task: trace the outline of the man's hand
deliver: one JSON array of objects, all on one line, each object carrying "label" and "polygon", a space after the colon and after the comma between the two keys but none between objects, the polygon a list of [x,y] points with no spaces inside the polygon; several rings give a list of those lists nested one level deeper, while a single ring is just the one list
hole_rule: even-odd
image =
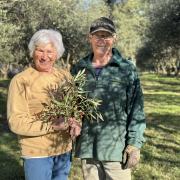
[{"label": "man's hand", "polygon": [[137,148],[133,146],[129,145],[128,145],[125,150],[124,152],[123,159],[123,168],[125,169],[135,167],[138,163],[140,159],[140,150]]}]

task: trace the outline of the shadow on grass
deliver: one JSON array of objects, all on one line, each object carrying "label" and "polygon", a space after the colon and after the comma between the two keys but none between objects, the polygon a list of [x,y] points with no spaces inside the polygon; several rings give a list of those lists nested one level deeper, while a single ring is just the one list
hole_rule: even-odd
[{"label": "shadow on grass", "polygon": [[5,93],[1,92],[0,93],[0,117],[2,120],[6,120],[6,103],[7,95]]},{"label": "shadow on grass", "polygon": [[7,91],[9,84],[10,80],[0,80],[0,120],[1,120],[5,121],[6,119],[6,107],[7,95]]},{"label": "shadow on grass", "polygon": [[0,87],[7,88],[8,88],[10,81],[11,80],[7,79],[5,80],[0,80]]},{"label": "shadow on grass", "polygon": [[170,164],[169,167],[180,167],[180,161],[176,159],[177,160],[172,160],[165,157],[160,157],[153,155],[152,154],[150,151],[144,149],[142,150],[143,156],[143,161],[146,162],[154,162],[152,163],[156,162],[156,164],[160,164],[165,165]]},{"label": "shadow on grass", "polygon": [[24,180],[25,178],[24,179],[23,167],[20,165],[19,160],[15,159],[13,155],[8,154],[8,151],[7,153],[4,151],[0,150],[0,177],[1,175],[0,179],[3,180]]},{"label": "shadow on grass", "polygon": [[[157,148],[158,149],[162,150],[162,149],[168,153],[179,153],[179,151],[180,149],[171,145],[162,144],[158,143],[160,144],[157,144],[153,142],[152,142],[149,144]],[[179,162],[180,164],[180,161]]]},{"label": "shadow on grass", "polygon": [[145,94],[145,100],[150,103],[158,103],[158,105],[160,101],[162,106],[162,104],[166,104],[170,106],[170,105],[174,105],[179,106],[180,102],[180,96],[176,95],[156,94],[151,95],[153,94]]},{"label": "shadow on grass", "polygon": [[161,91],[166,92],[170,92],[179,93],[180,92],[180,88],[177,86],[172,87],[172,85],[170,86],[154,85],[150,85],[146,86],[148,85],[143,85],[144,90],[148,91],[153,90],[153,92],[163,92]]},{"label": "shadow on grass", "polygon": [[[155,82],[163,85],[167,85],[176,86],[180,85],[179,78],[174,77],[160,76],[159,77],[160,78],[148,78],[148,81],[154,83]],[[155,76],[157,77],[159,76]]]},{"label": "shadow on grass", "polygon": [[[158,139],[164,140],[168,143],[174,143],[172,144],[176,145],[180,146],[180,143],[176,142],[175,140],[169,139],[165,137],[164,138],[160,138]],[[150,141],[154,141],[152,140],[156,137],[149,135],[145,134],[146,139],[149,139]]]},{"label": "shadow on grass", "polygon": [[[156,83],[159,83],[159,84],[167,86],[166,85],[170,85],[170,86],[177,86],[180,85],[180,82],[178,82],[179,80],[178,78],[171,78],[171,79],[168,79],[167,77],[164,77],[164,79],[148,79],[148,81],[154,83],[156,82]],[[167,78],[166,80],[165,78]],[[171,80],[172,79],[172,81]]]},{"label": "shadow on grass", "polygon": [[[17,145],[17,137],[13,134],[8,131],[4,130],[3,133],[1,130],[0,139],[0,178],[2,180],[25,180],[23,171],[22,162],[18,153],[19,149]],[[2,129],[2,126],[1,127]]]},{"label": "shadow on grass", "polygon": [[[179,93],[180,91],[180,83],[179,78],[171,77],[171,78],[166,76],[158,75],[160,76],[156,75],[147,75],[149,76],[144,76],[140,77],[142,78],[142,83],[144,90],[149,91],[149,90],[153,90],[155,92],[162,92],[162,91],[166,92],[170,92]],[[146,84],[148,81],[148,85]]]},{"label": "shadow on grass", "polygon": [[176,85],[180,85],[179,78],[180,80],[179,76],[175,77],[176,76],[170,76],[164,75],[160,74],[162,75],[147,73],[149,74],[141,74],[141,75],[140,77],[142,81],[147,81],[151,82],[155,83],[154,82],[162,84]]},{"label": "shadow on grass", "polygon": [[[162,115],[158,113],[152,113],[147,115],[147,125],[148,129],[153,129],[153,132],[155,132],[155,134],[151,133],[147,134],[145,132],[145,136],[147,140],[146,144],[151,147],[155,147],[157,152],[163,152],[160,154],[164,154],[160,157],[155,155],[154,156],[149,147],[148,150],[146,145],[146,147],[142,149],[143,159],[144,162],[148,162],[153,164],[155,162],[158,164],[162,164],[163,167],[165,165],[172,168],[173,167],[180,167],[180,161],[176,158],[169,156],[170,155],[174,156],[180,152],[180,143],[178,140],[173,138],[180,132],[179,122],[180,118],[180,115],[176,115],[164,114]],[[165,155],[169,155],[166,158]]]},{"label": "shadow on grass", "polygon": [[[179,123],[180,117],[180,115],[163,114],[162,115],[158,113],[149,113],[147,116],[147,126],[149,127],[153,127],[159,131],[160,130],[162,130],[166,132],[167,133],[173,133],[175,131],[179,131],[180,129]],[[164,126],[161,126],[162,125]]]}]

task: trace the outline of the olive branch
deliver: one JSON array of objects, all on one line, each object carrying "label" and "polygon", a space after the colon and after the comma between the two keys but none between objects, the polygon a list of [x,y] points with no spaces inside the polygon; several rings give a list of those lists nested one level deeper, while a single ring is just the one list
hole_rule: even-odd
[{"label": "olive branch", "polygon": [[43,111],[41,112],[40,117],[45,122],[52,122],[50,121],[59,117],[63,117],[66,123],[70,117],[75,117],[76,121],[80,122],[81,123],[83,115],[86,119],[87,119],[92,122],[94,120],[98,121],[103,119],[102,115],[98,112],[97,107],[101,104],[101,100],[100,100],[93,98],[89,98],[87,94],[89,93],[83,89],[86,82],[85,71],[86,70],[81,70],[83,71],[79,71],[77,75],[72,77],[72,78],[67,80],[67,79],[60,83],[57,89],[49,92],[50,98],[51,99],[50,103],[43,105],[45,106]]}]

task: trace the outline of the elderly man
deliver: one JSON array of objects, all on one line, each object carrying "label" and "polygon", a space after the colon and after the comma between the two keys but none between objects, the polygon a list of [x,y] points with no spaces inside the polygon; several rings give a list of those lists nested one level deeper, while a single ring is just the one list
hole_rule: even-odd
[{"label": "elderly man", "polygon": [[137,164],[140,158],[140,149],[144,140],[143,135],[145,127],[145,117],[143,107],[143,96],[137,72],[135,67],[132,62],[123,58],[117,49],[112,47],[116,40],[116,31],[115,26],[112,20],[106,17],[102,17],[97,19],[91,24],[89,34],[89,41],[92,48],[92,52],[84,58],[79,61],[72,69],[72,73],[75,74],[80,70],[85,69],[87,81],[84,89],[87,90],[90,97],[101,99],[102,101],[99,109],[105,121],[95,122],[91,123],[88,119],[84,119],[83,122],[81,135],[77,139],[75,156],[81,158],[84,178],[86,180],[127,180],[131,179],[131,168]]}]

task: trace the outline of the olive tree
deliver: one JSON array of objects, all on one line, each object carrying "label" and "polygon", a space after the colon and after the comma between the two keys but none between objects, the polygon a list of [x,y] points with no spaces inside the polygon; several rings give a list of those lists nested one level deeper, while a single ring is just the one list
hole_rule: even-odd
[{"label": "olive tree", "polygon": [[[104,1],[100,0],[99,1],[93,0],[88,2],[88,3],[83,0],[65,0],[67,1],[59,0],[27,0],[14,0],[10,1],[9,5],[7,6],[8,1],[4,0],[3,8],[6,8],[5,15],[6,17],[2,25],[6,29],[4,34],[0,34],[1,36],[6,37],[6,39],[3,46],[1,46],[2,55],[1,59],[5,62],[5,58],[9,63],[14,62],[26,65],[30,62],[27,46],[30,39],[34,32],[40,29],[46,28],[58,30],[62,33],[64,45],[66,50],[64,56],[65,60],[67,56],[70,57],[70,62],[78,60],[82,55],[84,55],[88,47],[86,40],[86,35],[88,32],[88,28],[92,20],[100,16],[106,16],[108,13],[108,9]],[[7,58],[4,56],[10,56]]]},{"label": "olive tree", "polygon": [[[144,47],[139,52],[138,57],[139,55],[139,59],[145,55],[146,49],[150,50],[149,51],[148,54],[149,54],[148,58],[149,64],[153,65],[154,70],[157,72],[170,74],[173,73],[178,76],[180,69],[180,1],[172,0],[167,0],[165,1],[161,0],[157,1],[153,1],[151,0],[151,6],[149,12],[150,21],[150,25],[148,31],[146,31],[146,34],[147,40]],[[138,63],[141,64],[143,67],[143,63]]]}]

